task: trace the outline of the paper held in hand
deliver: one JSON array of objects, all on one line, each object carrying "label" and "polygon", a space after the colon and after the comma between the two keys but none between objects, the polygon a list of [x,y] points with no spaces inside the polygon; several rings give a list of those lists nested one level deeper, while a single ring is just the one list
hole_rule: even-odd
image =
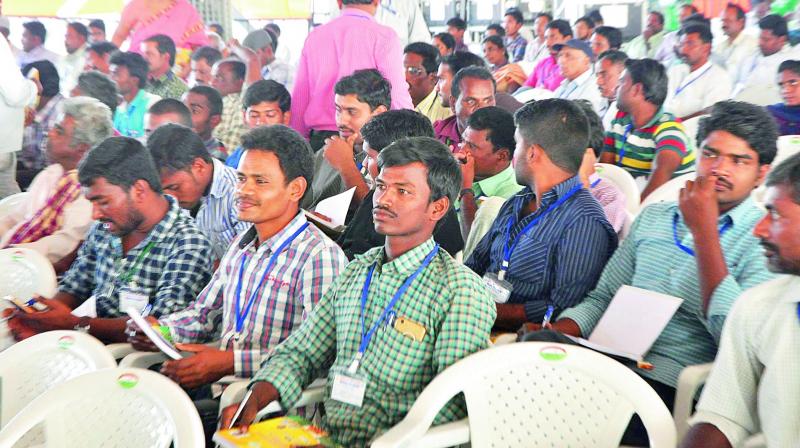
[{"label": "paper held in hand", "polygon": [[619,289],[588,339],[569,337],[581,345],[610,355],[627,358],[636,361],[641,361],[653,345],[682,303],[684,299],[635,287],[624,285]]},{"label": "paper held in hand", "polygon": [[342,193],[325,199],[319,202],[315,207],[314,212],[330,219],[325,219],[308,211],[304,210],[304,212],[309,219],[317,225],[321,225],[335,232],[340,233],[344,231],[346,217],[356,188],[354,187]]},{"label": "paper held in hand", "polygon": [[165,339],[161,333],[151,326],[152,325],[144,319],[134,307],[129,307],[125,311],[133,321],[156,346],[165,354],[174,360],[182,359],[183,357],[176,347],[171,343]]}]

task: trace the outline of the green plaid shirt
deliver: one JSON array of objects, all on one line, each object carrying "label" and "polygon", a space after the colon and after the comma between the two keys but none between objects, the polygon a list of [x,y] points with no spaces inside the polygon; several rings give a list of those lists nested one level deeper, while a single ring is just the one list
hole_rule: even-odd
[{"label": "green plaid shirt", "polygon": [[[424,325],[426,333],[422,341],[417,342],[401,334],[393,328],[381,328],[375,334],[365,353],[358,372],[368,379],[363,405],[359,408],[327,398],[324,402],[326,413],[322,423],[337,442],[347,447],[364,446],[401,420],[424,388],[436,375],[458,360],[486,347],[496,315],[495,304],[478,276],[452,259],[444,250],[440,250],[431,263],[414,281],[395,307],[397,318],[404,317]],[[361,292],[369,269],[373,263],[378,263],[370,286],[365,318],[366,327],[372,326],[403,282],[421,265],[424,258],[434,247],[433,239],[429,240],[388,263],[383,264],[383,248],[375,248],[355,258],[323,297],[307,320],[283,343],[279,346],[254,377],[254,381],[269,381],[280,391],[282,405],[288,409],[297,401],[303,388],[315,379],[328,373],[326,397],[330,397],[333,375],[327,372],[347,368],[357,352],[361,336],[360,320]],[[462,396],[442,408],[436,423],[457,420],[467,415]]]},{"label": "green plaid shirt", "polygon": [[242,97],[243,93],[233,93],[223,97],[223,110],[220,123],[213,131],[213,136],[222,142],[225,147],[228,148],[229,153],[233,153],[235,149],[241,146],[241,137],[249,130],[244,122],[243,113],[243,104]]},{"label": "green plaid shirt", "polygon": [[168,71],[167,73],[156,79],[149,79],[144,90],[154,95],[160,96],[162,98],[171,98],[180,100],[183,94],[188,91],[188,87],[186,83],[177,76],[172,71]]}]

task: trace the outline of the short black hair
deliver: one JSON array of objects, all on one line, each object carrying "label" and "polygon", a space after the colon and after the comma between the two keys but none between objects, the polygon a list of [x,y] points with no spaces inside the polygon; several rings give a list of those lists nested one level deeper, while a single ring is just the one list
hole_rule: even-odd
[{"label": "short black hair", "polygon": [[278,36],[282,35],[281,34],[281,30],[280,26],[276,23],[273,22],[267,23],[264,27],[265,30],[269,30],[276,34]]},{"label": "short black hair", "polygon": [[154,115],[177,114],[181,119],[183,125],[190,128],[192,125],[192,121],[191,112],[185,104],[179,100],[174,98],[163,98],[154,103],[147,111],[150,115]]},{"label": "short black hair", "polygon": [[433,37],[439,39],[444,45],[447,49],[452,50],[455,46],[456,42],[454,37],[450,34],[445,32],[441,32],[434,35]]},{"label": "short black hair", "polygon": [[646,101],[656,106],[660,107],[664,102],[666,98],[668,89],[668,79],[666,71],[663,65],[655,60],[646,58],[644,59],[628,59],[625,63],[626,70],[633,84],[642,84]]},{"label": "short black hair", "polygon": [[92,19],[89,23],[88,27],[90,28],[94,28],[102,30],[105,34],[106,29],[104,21],[101,19]]},{"label": "short black hair", "polygon": [[438,68],[439,60],[439,51],[433,45],[423,42],[415,42],[407,45],[404,49],[403,53],[413,53],[423,57],[422,64],[428,74],[432,73],[435,74]]},{"label": "short black hair", "polygon": [[213,47],[209,46],[202,46],[194,51],[191,56],[191,60],[194,61],[205,60],[208,65],[213,66],[213,64],[222,59],[222,53],[217,49]]},{"label": "short black hair", "polygon": [[736,12],[736,19],[738,20],[742,20],[746,18],[746,14],[742,7],[737,4],[732,3],[728,2],[725,8],[726,9],[734,9]]},{"label": "short black hair", "polygon": [[775,14],[771,14],[766,16],[759,20],[758,25],[761,30],[770,30],[774,36],[779,37],[788,36],[788,27],[786,19],[779,15]]},{"label": "short black hair", "polygon": [[95,70],[91,70],[82,73],[78,76],[77,85],[82,95],[97,99],[104,104],[109,107],[110,111],[114,113],[118,104],[118,92],[116,83],[103,73]]},{"label": "short black hair", "polygon": [[351,75],[343,77],[335,84],[334,91],[336,95],[356,95],[358,101],[369,105],[370,109],[374,111],[378,107],[382,105],[389,109],[391,105],[391,85],[381,74],[377,69],[364,69],[362,70],[357,70]]},{"label": "short black hair", "polygon": [[274,154],[277,158],[287,184],[298,177],[302,177],[306,180],[307,186],[304,197],[310,194],[314,171],[314,163],[310,146],[306,140],[296,131],[283,125],[259,126],[242,135],[242,148],[246,151],[251,150],[266,151]]},{"label": "short black hair", "polygon": [[664,25],[665,21],[664,15],[661,12],[657,11],[651,11],[647,14],[650,14],[654,15],[658,18],[661,25]]},{"label": "short black hair", "polygon": [[71,22],[67,25],[69,29],[70,28],[71,28],[85,39],[88,39],[89,33],[88,29],[83,23],[79,22]]},{"label": "short black hair", "polygon": [[779,74],[785,71],[790,71],[797,75],[800,75],[800,60],[787,60],[782,62],[779,66],[778,70],[778,74]]},{"label": "short black hair", "polygon": [[585,151],[588,146],[589,130],[588,119],[579,106],[569,100],[553,98],[528,103],[522,106],[515,114],[515,122],[526,147],[535,144],[541,147],[553,163],[560,168],[570,173],[578,173]]},{"label": "short black hair", "polygon": [[107,54],[111,54],[118,50],[118,47],[112,43],[107,41],[103,41],[90,44],[86,49],[95,53],[100,56],[103,56]]},{"label": "short black hair", "polygon": [[244,80],[246,75],[246,64],[238,59],[232,59],[229,58],[220,60],[215,64],[218,64],[220,68],[227,65],[234,76],[237,80]]},{"label": "short black hair", "polygon": [[689,3],[686,3],[678,5],[678,9],[681,9],[687,7],[691,9],[692,13],[692,14],[696,14],[699,12],[698,10],[693,4]]},{"label": "short black hair", "polygon": [[595,156],[599,157],[604,145],[604,128],[601,117],[595,112],[591,103],[587,100],[580,99],[578,100],[574,100],[575,104],[579,107],[586,116],[589,127],[588,141],[587,146],[593,149]]},{"label": "short black hair", "polygon": [[603,26],[597,27],[594,31],[594,33],[605,37],[608,42],[611,49],[614,50],[619,50],[622,44],[622,32],[617,28],[609,26]]},{"label": "short black hair", "polygon": [[46,39],[47,32],[45,26],[41,22],[37,21],[24,22],[23,26],[28,32],[34,36],[39,37],[42,43],[44,43]]},{"label": "short black hair", "polygon": [[547,25],[545,29],[553,29],[557,31],[564,37],[573,36],[573,32],[571,27],[569,23],[565,20],[561,19],[555,19],[557,20],[550,21]]},{"label": "short black hair", "polygon": [[781,186],[785,186],[791,189],[793,202],[800,205],[800,152],[787,158],[777,165],[772,167],[766,179],[765,185],[768,187]]},{"label": "short black hair", "polygon": [[482,44],[484,44],[488,42],[493,44],[499,48],[501,49],[505,49],[506,48],[505,43],[503,37],[497,35],[493,35],[491,36],[487,36],[482,40]]},{"label": "short black hair", "polygon": [[539,18],[542,17],[547,18],[548,22],[549,22],[553,21],[553,17],[552,14],[545,12],[540,12],[535,15],[534,20]]},{"label": "short black hair", "polygon": [[588,16],[596,25],[599,21],[604,23],[604,19],[599,9],[594,9],[588,12],[587,14],[587,18]]},{"label": "short black hair", "polygon": [[595,25],[593,20],[589,17],[587,16],[583,16],[578,18],[575,22],[576,25],[581,22],[582,22],[586,25],[591,29],[594,29]]},{"label": "short black hair", "polygon": [[699,37],[703,43],[711,44],[713,41],[713,36],[711,32],[710,28],[702,24],[696,23],[688,23],[687,25],[681,28],[679,32],[679,36],[689,35],[690,34],[697,33]]},{"label": "short black hair", "polygon": [[606,51],[602,53],[598,56],[598,61],[604,60],[608,60],[614,64],[623,64],[623,66],[628,59],[627,54],[622,51],[618,50],[611,49]]},{"label": "short black hair", "polygon": [[442,143],[434,138],[428,137],[406,137],[396,141],[381,151],[378,157],[378,165],[381,170],[390,167],[403,166],[415,163],[422,163],[427,169],[427,182],[431,192],[429,199],[429,203],[444,197],[448,197],[451,208],[459,192],[462,178],[460,168],[450,149]]},{"label": "short black hair", "polygon": [[47,97],[55,97],[60,91],[60,77],[57,69],[53,63],[48,60],[43,59],[29,63],[22,68],[23,75],[27,76],[31,69],[36,68],[39,73],[39,81],[42,86],[42,90],[41,95]]},{"label": "short black hair", "polygon": [[448,66],[453,74],[454,75],[464,68],[473,66],[480,67],[486,67],[486,63],[482,58],[475,54],[467,51],[455,51],[454,53],[443,58],[441,64],[444,64]]},{"label": "short black hair", "polygon": [[144,39],[144,42],[151,42],[156,44],[158,51],[162,55],[166,53],[169,54],[169,62],[170,66],[173,66],[175,62],[176,52],[176,47],[174,42],[172,38],[164,34],[156,34]]},{"label": "short black hair", "polygon": [[472,129],[480,131],[487,131],[487,140],[492,144],[494,153],[503,148],[508,150],[510,154],[514,154],[515,144],[514,134],[516,130],[513,115],[504,109],[494,106],[477,109],[469,118],[468,125]]},{"label": "short black hair", "polygon": [[263,102],[276,102],[283,113],[288,112],[291,108],[291,97],[288,91],[284,85],[273,80],[258,80],[246,88],[242,101],[244,109]]},{"label": "short black hair", "polygon": [[365,123],[360,132],[363,139],[368,143],[370,148],[377,152],[381,151],[395,141],[401,138],[408,137],[434,137],[435,135],[433,128],[429,119],[420,113],[409,109],[401,109],[397,110],[391,110],[375,116],[371,118]]},{"label": "short black hair", "polygon": [[779,134],[777,126],[771,115],[764,108],[750,103],[735,101],[722,101],[712,105],[711,114],[700,121],[696,137],[698,146],[714,131],[725,131],[747,142],[748,146],[758,154],[758,164],[763,165],[771,164],[777,153],[777,141]]},{"label": "short black hair", "polygon": [[197,157],[208,163],[212,163],[212,158],[200,137],[188,127],[179,124],[169,123],[161,126],[154,130],[147,139],[147,148],[156,166],[162,174],[172,174],[178,171],[190,171],[192,164]]},{"label": "short black hair", "polygon": [[486,32],[493,30],[499,36],[505,36],[506,32],[505,33],[505,29],[502,25],[495,23],[491,23],[493,24],[488,25],[486,29]]},{"label": "short black hair", "polygon": [[519,8],[513,7],[512,8],[508,8],[504,13],[504,17],[506,16],[510,16],[514,18],[517,23],[522,24],[524,21],[523,15]]},{"label": "short black hair", "polygon": [[194,93],[205,97],[209,107],[209,116],[220,115],[221,117],[223,110],[223,100],[221,95],[217,90],[212,87],[204,85],[198,85],[188,90],[188,93]]},{"label": "short black hair", "polygon": [[455,98],[459,98],[461,91],[461,82],[465,79],[477,79],[487,81],[491,81],[493,86],[493,90],[496,90],[496,82],[490,71],[483,67],[476,67],[472,66],[470,67],[466,67],[456,72],[451,85],[451,96]]},{"label": "short black hair", "polygon": [[159,175],[154,163],[147,149],[137,139],[126,137],[109,137],[88,151],[80,162],[78,168],[79,181],[81,185],[90,187],[98,178],[103,178],[109,183],[120,187],[127,192],[133,184],[139,180],[144,180],[152,190],[158,193],[163,193]]},{"label": "short black hair", "polygon": [[207,24],[208,28],[217,33],[220,37],[224,37],[224,27],[218,22],[211,22]]},{"label": "short black hair", "polygon": [[460,30],[466,30],[467,26],[466,22],[461,18],[457,16],[449,19],[446,23],[447,26],[456,28]]},{"label": "short black hair", "polygon": [[270,46],[273,52],[277,51],[279,35],[274,31],[266,26],[262,29],[270,36]]},{"label": "short black hair", "polygon": [[125,52],[117,51],[111,55],[109,63],[114,65],[121,66],[126,68],[130,76],[136,77],[139,80],[138,85],[140,89],[145,87],[147,80],[147,75],[149,70],[147,61],[139,54],[134,52]]},{"label": "short black hair", "polygon": [[681,23],[681,27],[685,27],[692,23],[698,23],[703,24],[710,28],[710,20],[703,15],[698,13],[689,16]]}]

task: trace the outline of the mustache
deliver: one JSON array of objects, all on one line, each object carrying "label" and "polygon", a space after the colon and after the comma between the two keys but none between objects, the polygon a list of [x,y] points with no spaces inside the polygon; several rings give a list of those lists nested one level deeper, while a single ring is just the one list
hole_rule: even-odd
[{"label": "mustache", "polygon": [[774,252],[778,252],[778,246],[772,243],[765,240],[760,240],[760,244],[763,248]]},{"label": "mustache", "polygon": [[391,216],[391,217],[396,218],[397,214],[384,205],[375,205],[373,208],[373,213],[378,210],[381,210],[385,212]]},{"label": "mustache", "polygon": [[337,126],[338,131],[342,132],[343,131],[347,131],[351,133],[355,133],[355,131],[349,127],[345,126]]},{"label": "mustache", "polygon": [[733,184],[726,178],[722,177],[718,177],[716,181],[722,184],[726,187],[730,189],[733,189]]},{"label": "mustache", "polygon": [[258,202],[248,198],[237,197],[235,200],[235,204],[238,206],[244,203],[251,205],[259,206],[261,204]]}]

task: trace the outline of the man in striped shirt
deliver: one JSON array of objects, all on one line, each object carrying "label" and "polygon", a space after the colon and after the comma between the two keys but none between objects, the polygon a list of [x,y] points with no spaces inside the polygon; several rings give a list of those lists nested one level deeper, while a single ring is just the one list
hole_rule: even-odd
[{"label": "man in striped shirt", "polygon": [[238,219],[234,195],[237,182],[236,171],[210,156],[200,137],[190,128],[176,124],[165,124],[155,129],[148,138],[147,147],[156,165],[159,169],[164,192],[175,197],[182,209],[186,210],[195,220],[198,227],[206,236],[211,243],[215,262],[221,259],[237,235],[247,229],[247,225]]},{"label": "man in striped shirt", "polygon": [[671,178],[694,170],[695,156],[694,148],[681,123],[672,114],[665,112],[662,107],[667,95],[668,80],[664,67],[659,63],[651,59],[628,59],[625,64],[626,68],[617,91],[617,104],[619,111],[606,134],[603,152],[600,159],[602,163],[616,164],[624,168],[636,178],[646,179],[641,198],[645,198],[657,188]]},{"label": "man in striped shirt", "polygon": [[[283,125],[256,128],[243,136],[244,155],[238,169],[236,193],[239,219],[252,224],[249,230],[239,235],[226,253],[213,277],[189,308],[150,321],[160,324],[175,342],[186,344],[179,348],[199,352],[194,356],[164,363],[162,372],[184,387],[193,388],[211,383],[226,375],[250,378],[271,351],[291,333],[309,314],[347,262],[343,252],[315,226],[309,224],[298,206],[311,182],[311,156],[306,143],[298,133]],[[151,350],[155,349],[140,332],[129,338],[137,349]],[[217,340],[221,341],[218,350],[202,344]]]},{"label": "man in striped shirt", "polygon": [[[753,234],[753,228],[765,214],[750,197],[752,191],[763,181],[776,154],[777,129],[769,114],[761,107],[739,102],[722,102],[715,105],[710,116],[701,123],[698,140],[702,142],[697,181],[689,181],[681,193],[679,201],[654,204],[644,209],[633,225],[630,233],[608,263],[596,287],[581,304],[562,312],[552,329],[568,335],[588,337],[620,287],[627,285],[682,298],[683,303],[644,358],[654,366],[654,370],[637,370],[662,398],[668,408],[672,408],[678,377],[682,369],[690,365],[714,361],[724,322],[731,307],[743,291],[772,278],[758,239]],[[623,440],[624,445],[637,445],[648,440],[640,421]],[[539,329],[538,325],[527,324],[528,329]]]}]

